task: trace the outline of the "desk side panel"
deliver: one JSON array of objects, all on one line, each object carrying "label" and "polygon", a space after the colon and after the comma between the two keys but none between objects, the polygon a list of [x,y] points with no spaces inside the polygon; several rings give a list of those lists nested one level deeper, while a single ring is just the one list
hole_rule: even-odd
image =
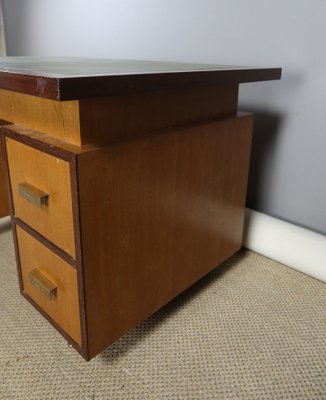
[{"label": "desk side panel", "polygon": [[145,319],[241,248],[244,210],[252,131],[252,115],[246,115],[208,124],[173,131],[160,135],[108,146],[96,151],[78,155],[78,178],[81,224],[82,253],[84,269],[85,295],[88,335],[89,357],[94,356],[140,322]]}]

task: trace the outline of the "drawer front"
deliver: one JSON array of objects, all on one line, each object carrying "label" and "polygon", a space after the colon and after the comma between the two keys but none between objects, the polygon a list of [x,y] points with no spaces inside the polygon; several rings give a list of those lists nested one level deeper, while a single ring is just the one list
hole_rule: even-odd
[{"label": "drawer front", "polygon": [[75,269],[33,237],[18,226],[16,227],[18,247],[22,279],[23,291],[49,316],[77,343],[81,346],[81,337],[77,279],[77,274]]},{"label": "drawer front", "polygon": [[43,152],[10,138],[6,137],[6,144],[12,192],[14,215],[20,219],[75,259],[74,229],[70,174],[70,164],[66,161]]}]

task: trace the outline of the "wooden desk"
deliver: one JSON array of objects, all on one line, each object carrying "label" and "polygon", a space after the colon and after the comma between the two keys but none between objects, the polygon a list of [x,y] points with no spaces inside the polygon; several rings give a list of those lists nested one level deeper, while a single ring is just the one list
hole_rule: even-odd
[{"label": "wooden desk", "polygon": [[277,68],[254,68],[133,61],[98,60],[69,58],[41,59],[21,58],[0,58],[0,118],[12,124],[1,127],[3,150],[6,167],[10,211],[13,227],[21,292],[62,334],[87,359],[93,357],[122,335],[161,307],[241,248],[246,190],[252,131],[252,114],[237,112],[239,83],[246,82],[279,79],[282,71]]}]

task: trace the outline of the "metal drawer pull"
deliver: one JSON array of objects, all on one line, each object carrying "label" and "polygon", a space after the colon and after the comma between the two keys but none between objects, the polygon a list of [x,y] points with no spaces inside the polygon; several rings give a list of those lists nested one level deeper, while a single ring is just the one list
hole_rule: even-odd
[{"label": "metal drawer pull", "polygon": [[37,269],[34,269],[29,272],[29,279],[31,284],[39,289],[45,296],[51,300],[52,299],[57,296],[57,285],[44,275],[43,275],[41,271]]},{"label": "metal drawer pull", "polygon": [[48,206],[48,201],[49,195],[41,190],[27,183],[20,183],[18,186],[19,190],[19,194],[25,199],[36,206],[40,208],[44,206]]}]

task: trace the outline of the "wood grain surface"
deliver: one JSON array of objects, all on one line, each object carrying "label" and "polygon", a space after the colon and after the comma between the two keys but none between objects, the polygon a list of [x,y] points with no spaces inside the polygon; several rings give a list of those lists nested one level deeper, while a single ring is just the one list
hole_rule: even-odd
[{"label": "wood grain surface", "polygon": [[167,132],[160,135],[108,146],[96,151],[77,155],[81,231],[89,353],[91,358],[130,329],[150,315],[238,250],[241,246],[246,188],[251,141],[252,115],[240,115],[239,117]]},{"label": "wood grain surface", "polygon": [[28,128],[45,133],[71,143],[80,144],[79,108],[79,101],[70,101],[62,102],[40,98],[7,90],[0,89],[0,118],[15,124],[21,125]]},{"label": "wood grain surface", "polygon": [[[81,345],[81,338],[79,312],[76,270],[34,238],[18,226],[16,227],[19,253],[19,257],[22,276],[23,291],[29,295],[55,322],[57,322],[66,333],[71,336],[74,341]],[[55,297],[50,300],[44,295],[40,289],[31,284],[29,274],[34,269],[38,270],[52,282],[57,286],[57,292]]]},{"label": "wood grain surface", "polygon": [[238,98],[238,85],[231,86],[214,86],[184,90],[164,91],[149,93],[141,93],[80,100],[79,105],[81,140],[81,144],[98,143],[107,143],[118,141],[145,134],[154,134],[159,130],[206,120],[229,114],[236,114]]},{"label": "wood grain surface", "polygon": [[38,131],[65,142],[77,145],[96,143],[107,143],[128,138],[171,127],[214,118],[223,115],[236,113],[238,97],[238,85],[232,86],[216,86],[194,89],[131,94],[62,102],[45,99],[0,89],[0,117],[24,128]]},{"label": "wood grain surface", "polygon": [[[70,166],[69,162],[40,151],[10,138],[6,137],[6,145],[11,187],[13,200],[14,215],[33,228],[43,236],[51,241],[72,257],[75,258],[74,228],[70,176]],[[49,196],[48,206],[39,208],[22,197],[19,193],[19,183],[27,183],[48,194]]]}]

